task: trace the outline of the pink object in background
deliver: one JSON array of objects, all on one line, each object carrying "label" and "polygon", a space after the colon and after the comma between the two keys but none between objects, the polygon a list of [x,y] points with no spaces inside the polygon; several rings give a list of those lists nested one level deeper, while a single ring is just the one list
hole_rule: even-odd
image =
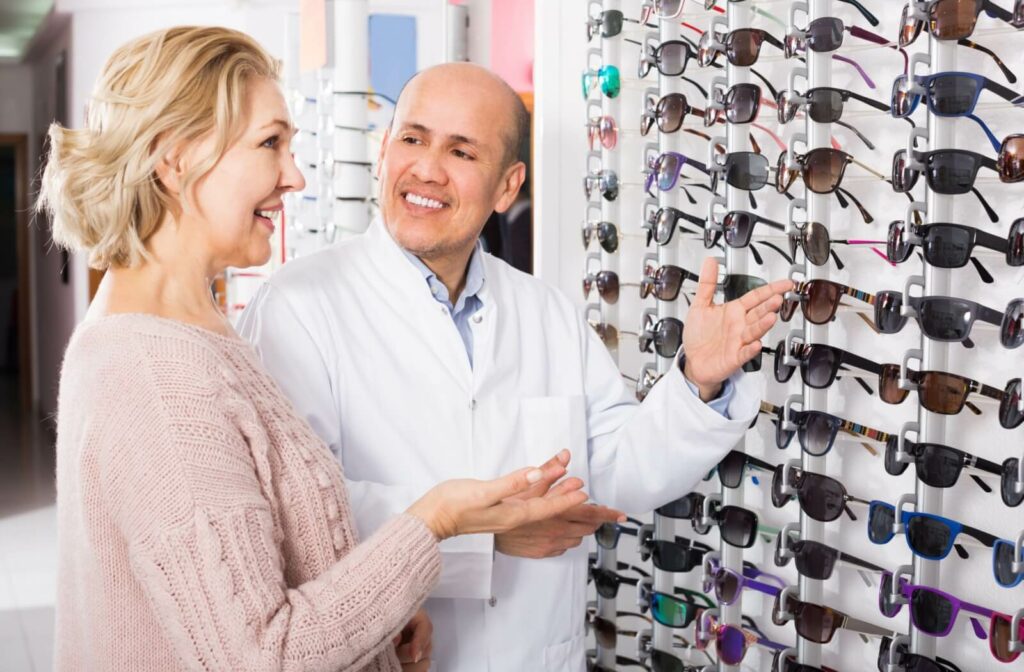
[{"label": "pink object in background", "polygon": [[533,92],[534,26],[534,0],[493,0],[491,6],[491,49],[490,64],[492,69],[503,78],[518,92]]}]

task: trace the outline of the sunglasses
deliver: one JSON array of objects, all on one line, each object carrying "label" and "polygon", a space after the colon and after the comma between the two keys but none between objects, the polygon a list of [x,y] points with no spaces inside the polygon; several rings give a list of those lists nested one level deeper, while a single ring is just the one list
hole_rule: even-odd
[{"label": "sunglasses", "polygon": [[716,156],[715,165],[711,167],[711,191],[717,191],[719,180],[724,179],[727,184],[738,189],[750,191],[760,190],[768,183],[769,175],[769,161],[765,156],[759,153],[750,151],[741,151],[726,153],[720,162]]},{"label": "sunglasses", "polygon": [[[929,33],[938,40],[960,40],[971,36],[974,32],[979,15],[983,11],[990,16],[1008,23],[1013,21],[1014,15],[989,0],[929,0],[925,5],[925,14]],[[901,47],[907,47],[916,40],[926,24],[924,19],[919,18],[909,2],[902,10],[898,42]]]},{"label": "sunglasses", "polygon": [[595,540],[598,546],[607,549],[613,549],[617,547],[620,538],[622,534],[637,537],[639,527],[644,524],[640,521],[629,517],[627,521],[633,525],[631,527],[615,523],[605,523],[598,527],[594,534]]},{"label": "sunglasses", "polygon": [[[908,600],[911,626],[929,635],[937,637],[945,637],[949,635],[961,611],[971,613],[991,620],[993,610],[960,599],[950,594],[929,586],[910,584],[902,577],[899,581],[899,593]],[[894,601],[893,590],[893,574],[885,571],[879,584],[878,603],[880,612],[888,618],[894,618],[902,609],[902,603]]]},{"label": "sunglasses", "polygon": [[1007,429],[1014,429],[1024,422],[1024,413],[1021,409],[1022,401],[1022,383],[1020,378],[1015,378],[1008,381],[1007,385],[1003,392],[1003,398],[1000,406],[999,413],[1000,425]]},{"label": "sunglasses", "polygon": [[[1016,543],[999,538],[993,546],[993,575],[998,585],[1005,588],[1012,588],[1024,582],[1024,571],[1014,571],[1013,566],[1018,563]],[[1018,562],[1024,562],[1023,558]]]},{"label": "sunglasses", "polygon": [[787,649],[784,645],[773,642],[760,635],[745,629],[719,622],[713,615],[705,613],[695,629],[695,644],[700,651],[706,648],[709,643],[714,642],[720,662],[730,665],[738,665],[742,662],[749,647],[755,645],[759,645],[779,651]]},{"label": "sunglasses", "polygon": [[1006,137],[1000,145],[996,163],[1000,180],[1005,183],[1015,183],[1024,181],[1024,134],[1013,134]]},{"label": "sunglasses", "polygon": [[[941,560],[947,557],[961,533],[974,538],[986,547],[992,547],[997,539],[994,535],[937,515],[904,510],[900,521],[904,528],[907,544],[914,554],[929,560]],[[894,506],[878,500],[874,500],[869,503],[868,533],[869,539],[876,544],[887,544],[895,535],[893,530],[896,510]],[[966,555],[966,551],[960,546],[957,554]]]},{"label": "sunglasses", "polygon": [[813,193],[822,194],[832,193],[839,189],[848,165],[854,164],[883,180],[885,176],[862,163],[846,152],[829,147],[813,148],[804,154],[794,154],[793,161],[798,168],[788,168],[788,150],[782,152],[777,160],[776,173],[776,188],[779,193],[787,193],[798,176],[802,177],[806,188]]},{"label": "sunglasses", "polygon": [[797,662],[792,654],[786,655],[784,651],[776,651],[773,658],[771,672],[838,672],[833,668],[823,665],[819,667],[807,664]]},{"label": "sunglasses", "polygon": [[772,622],[780,627],[788,623],[787,615],[791,616],[799,636],[816,643],[825,644],[829,643],[838,629],[846,629],[864,634],[881,636],[891,633],[891,631],[861,620],[853,618],[840,611],[827,606],[806,602],[780,592],[775,600],[772,612]]},{"label": "sunglasses", "polygon": [[686,70],[691,59],[695,58],[697,54],[689,42],[680,40],[669,40],[656,45],[648,45],[642,50],[638,64],[638,78],[643,79],[654,69],[666,77],[673,77],[682,75]]},{"label": "sunglasses", "polygon": [[[836,379],[840,370],[847,370],[847,365],[875,374],[880,374],[883,368],[880,364],[840,348],[825,344],[793,344],[790,350],[790,356],[799,360],[797,365],[785,364],[785,357],[778,353],[775,358],[774,373],[776,381],[783,384],[788,382],[798,367],[804,384],[814,389],[824,389],[830,387]],[[785,350],[785,340],[780,340],[775,352],[782,354]]]},{"label": "sunglasses", "polygon": [[702,564],[705,554],[712,551],[711,547],[699,541],[688,539],[684,537],[676,536],[674,540],[653,539],[652,531],[641,531],[641,538],[639,542],[639,552],[641,560],[645,562],[651,560],[656,568],[662,571],[677,573],[689,572]]},{"label": "sunglasses", "polygon": [[637,336],[634,332],[620,331],[613,324],[591,320],[588,320],[588,324],[597,334],[604,345],[610,349],[614,349],[618,347],[620,335],[628,335]]},{"label": "sunglasses", "polygon": [[893,647],[893,639],[888,636],[883,636],[880,643],[877,664],[878,672],[888,672],[890,664],[906,672],[962,672],[959,668],[949,661],[941,658],[932,659],[918,654],[910,653],[906,642],[902,642]]},{"label": "sunglasses", "polygon": [[1004,347],[1011,348],[1018,347],[1024,339],[1020,323],[1024,309],[1024,301],[1017,299],[1011,301],[1007,308],[1007,313],[1003,313],[969,300],[943,296],[909,297],[905,298],[900,291],[884,290],[875,296],[874,322],[879,333],[892,334],[900,332],[909,318],[900,314],[904,301],[913,309],[913,315],[925,336],[935,341],[971,343],[969,337],[973,324],[978,320],[1000,327],[1000,340]]},{"label": "sunglasses", "polygon": [[703,163],[690,158],[680,153],[671,151],[660,154],[649,163],[650,171],[647,175],[644,186],[645,191],[650,195],[652,186],[656,183],[659,191],[669,191],[675,186],[679,178],[683,166],[690,165],[704,173],[708,174],[708,167]]},{"label": "sunglasses", "polygon": [[739,67],[748,67],[753,65],[758,61],[762,45],[767,42],[781,51],[784,47],[781,41],[763,29],[749,28],[742,28],[727,32],[722,37],[721,42],[716,41],[716,35],[711,31],[704,32],[698,43],[697,55],[698,63],[701,67],[707,67],[715,63],[719,53],[725,52],[728,64]]},{"label": "sunglasses", "polygon": [[1001,482],[1001,496],[1005,504],[1010,507],[1015,507],[1020,505],[1024,500],[1024,471],[1022,471],[1019,458],[1012,458],[1007,458],[1003,463],[1000,474]]},{"label": "sunglasses", "polygon": [[794,291],[798,298],[786,298],[780,308],[779,315],[781,320],[788,321],[792,318],[798,305],[802,308],[805,319],[812,324],[826,324],[834,318],[843,296],[850,296],[871,305],[876,305],[877,312],[876,296],[848,286],[826,280],[815,279],[808,281],[801,282]]},{"label": "sunglasses", "polygon": [[685,95],[680,93],[669,93],[657,99],[652,95],[645,97],[645,106],[640,129],[642,135],[646,136],[655,123],[661,133],[674,133],[682,127],[685,117],[689,115],[704,118],[705,110],[690,105]]},{"label": "sunglasses", "polygon": [[786,124],[792,121],[801,107],[806,108],[807,115],[812,121],[820,123],[839,123],[847,102],[851,99],[861,102],[880,111],[889,112],[890,108],[883,103],[851,91],[832,87],[813,87],[802,94],[787,89],[779,92],[776,98],[778,123]]},{"label": "sunglasses", "polygon": [[[795,231],[788,236],[790,256],[796,258],[797,249],[801,249],[808,262],[817,266],[823,266],[827,263],[830,256],[834,258],[838,269],[841,270],[846,266],[832,248],[832,244],[851,245],[877,245],[887,242],[879,240],[855,239],[831,239],[828,229],[818,222],[794,222]],[[873,246],[872,250],[881,257],[886,258],[882,252]]]},{"label": "sunglasses", "polygon": [[665,358],[674,358],[682,345],[684,324],[676,318],[669,317],[658,319],[656,323],[649,313],[645,315],[643,328],[639,336],[639,347],[641,352],[651,352],[651,345],[658,355]]},{"label": "sunglasses", "polygon": [[586,124],[588,146],[592,152],[600,147],[611,150],[616,146],[617,142],[618,129],[614,118],[608,115],[590,118]]},{"label": "sunglasses", "polygon": [[981,75],[968,72],[951,71],[926,75],[900,75],[893,81],[890,110],[894,117],[907,117],[917,109],[923,95],[931,112],[937,116],[953,117],[966,116],[973,113],[982,91],[988,90],[1006,101],[1017,104],[1019,97],[1016,92]]},{"label": "sunglasses", "polygon": [[[821,456],[829,453],[840,430],[876,441],[885,441],[890,434],[820,411],[794,411],[790,410],[790,421],[798,427],[795,431],[785,429],[780,421],[776,426],[776,443],[781,450],[788,447],[794,435],[798,436],[799,442],[804,453],[814,456]],[[872,448],[863,444],[873,455],[878,453]]]},{"label": "sunglasses", "polygon": [[761,87],[752,83],[741,83],[734,85],[727,90],[717,89],[713,90],[713,101],[716,106],[708,106],[704,111],[704,127],[710,127],[723,120],[733,124],[743,124],[750,123],[758,118],[762,99]]},{"label": "sunglasses", "polygon": [[758,532],[759,522],[757,514],[747,509],[732,505],[718,505],[712,507],[709,517],[712,523],[707,525],[700,522],[699,516],[691,519],[691,525],[697,534],[707,534],[712,524],[718,527],[722,541],[737,548],[752,548]]},{"label": "sunglasses", "polygon": [[882,572],[883,568],[838,550],[821,542],[810,540],[794,540],[787,534],[781,533],[777,538],[774,559],[776,566],[781,567],[787,566],[792,558],[795,562],[796,570],[800,575],[814,580],[825,581],[830,579],[838,562],[842,562],[858,568],[875,572]]},{"label": "sunglasses", "polygon": [[583,72],[581,79],[583,99],[586,100],[594,88],[599,85],[602,93],[609,98],[614,98],[618,96],[621,91],[621,77],[619,69],[613,65],[607,65],[599,68],[597,70],[589,69]]},{"label": "sunglasses", "polygon": [[750,243],[754,227],[757,223],[763,223],[769,227],[781,231],[786,229],[784,225],[751,212],[737,210],[733,210],[726,213],[723,218],[720,231],[714,231],[710,227],[705,228],[704,243],[706,248],[712,248],[722,237],[729,247],[736,248],[747,247]]},{"label": "sunglasses", "polygon": [[[619,630],[615,621],[599,616],[594,608],[588,608],[585,622],[589,630],[594,631],[596,643],[602,648],[611,649],[615,648],[618,636],[637,636],[637,631]],[[616,618],[629,617],[638,618],[650,624],[650,619],[642,614],[628,611],[616,611]]]},{"label": "sunglasses", "polygon": [[599,192],[604,199],[610,202],[616,200],[619,192],[619,180],[615,171],[606,169],[592,171],[583,178],[583,184],[585,196],[589,200],[595,191]]},{"label": "sunglasses", "polygon": [[891,182],[894,192],[905,193],[911,191],[918,181],[923,171],[929,188],[937,193],[947,195],[963,195],[973,190],[980,169],[985,168],[998,172],[998,166],[995,160],[972,151],[956,149],[946,149],[923,152],[914,152],[914,163],[908,161],[905,148],[894,153],[892,165]]},{"label": "sunglasses", "polygon": [[[718,603],[726,606],[736,603],[744,589],[749,589],[773,596],[777,595],[787,585],[785,581],[779,577],[758,570],[753,564],[745,562],[742,574],[724,566],[716,559],[710,559],[705,562],[705,574],[702,584],[702,588],[705,593],[709,593],[713,590]],[[756,580],[760,578],[772,581],[779,585],[775,586]]]},{"label": "sunglasses", "polygon": [[[955,415],[962,411],[970,394],[979,394],[1002,402],[1003,391],[980,383],[970,378],[942,371],[915,371],[907,369],[905,378],[916,386],[921,406],[934,413],[946,415]],[[901,367],[895,364],[884,364],[879,377],[879,395],[882,401],[891,404],[900,404],[909,396],[909,390],[900,387]],[[979,414],[981,410],[972,406],[972,410]]]},{"label": "sunglasses", "polygon": [[739,487],[748,468],[753,468],[768,472],[773,471],[776,465],[771,464],[760,459],[737,450],[732,450],[707,475],[704,480],[708,480],[717,472],[721,485],[726,488],[735,489]]},{"label": "sunglasses", "polygon": [[1004,254],[1007,265],[1013,267],[1024,266],[1024,217],[1014,221],[1006,238],[1002,238],[973,227],[950,223],[938,223],[908,226],[904,220],[890,222],[886,246],[887,256],[893,263],[903,263],[908,259],[915,246],[920,246],[927,262],[933,266],[941,268],[960,268],[965,266],[970,259],[975,247],[984,247]]},{"label": "sunglasses", "polygon": [[602,270],[595,273],[590,273],[586,274],[582,282],[584,299],[588,298],[592,288],[596,288],[600,297],[609,304],[614,304],[618,301],[620,289],[620,285],[618,274],[613,271]]},{"label": "sunglasses", "polygon": [[771,490],[772,505],[779,509],[793,499],[797,497],[801,509],[813,519],[822,522],[830,522],[836,520],[845,512],[853,521],[858,520],[847,504],[851,501],[868,504],[867,500],[860,499],[849,495],[842,483],[832,477],[805,471],[797,467],[789,466],[788,481],[790,487],[795,490],[795,494],[783,494],[783,471],[787,465],[779,465],[774,472]]},{"label": "sunglasses", "polygon": [[699,281],[698,275],[681,267],[665,263],[656,269],[649,265],[645,267],[644,274],[640,284],[640,298],[644,299],[652,295],[660,301],[674,301],[678,296],[684,280]]},{"label": "sunglasses", "polygon": [[[599,596],[608,599],[613,599],[618,595],[619,587],[623,584],[633,586],[639,585],[640,579],[623,576],[615,571],[600,567],[592,563],[589,568],[589,575],[588,582],[593,581]],[[616,566],[620,570],[633,571],[643,577],[650,576],[646,571],[619,561]]]},{"label": "sunglasses", "polygon": [[614,253],[618,248],[619,241],[617,228],[615,224],[604,221],[598,222],[586,221],[582,224],[581,231],[584,248],[589,247],[590,241],[595,238],[599,243],[602,249],[609,253]]},{"label": "sunglasses", "polygon": [[670,206],[663,206],[656,210],[651,209],[643,226],[647,233],[647,245],[653,240],[659,245],[664,246],[671,241],[677,226],[686,232],[679,220],[684,220],[701,229],[705,228],[705,220]]},{"label": "sunglasses", "polygon": [[[938,488],[949,488],[955,485],[964,469],[970,468],[996,475],[1002,475],[1002,466],[998,464],[951,447],[935,443],[917,443],[904,439],[903,451],[912,457],[915,465],[918,479],[927,485]],[[884,459],[884,467],[887,473],[894,476],[903,475],[910,463],[897,460],[899,441],[897,436],[891,436],[887,441]]]},{"label": "sunglasses", "polygon": [[820,17],[809,22],[805,29],[786,35],[784,42],[784,54],[786,58],[794,58],[800,50],[806,49],[818,53],[836,51],[843,45],[844,32],[849,32],[851,36],[881,45],[889,45],[889,41],[880,35],[857,26],[846,26],[840,18],[834,17]]},{"label": "sunglasses", "polygon": [[693,623],[697,617],[707,609],[712,609],[716,606],[705,594],[679,587],[674,588],[678,596],[657,591],[652,589],[648,582],[641,582],[639,589],[639,597],[642,612],[649,611],[656,622],[667,627],[677,629],[686,627]]},{"label": "sunglasses", "polygon": [[595,16],[589,17],[586,23],[587,35],[587,41],[590,42],[596,34],[600,34],[602,38],[608,38],[616,36],[622,33],[624,22],[638,24],[642,23],[635,19],[626,18],[620,10],[604,10]]}]

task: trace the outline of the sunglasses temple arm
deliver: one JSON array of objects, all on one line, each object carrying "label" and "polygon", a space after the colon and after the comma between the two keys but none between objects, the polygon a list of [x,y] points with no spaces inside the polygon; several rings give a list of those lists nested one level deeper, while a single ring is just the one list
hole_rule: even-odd
[{"label": "sunglasses temple arm", "polygon": [[1001,144],[989,127],[980,117],[972,113],[965,116],[977,123],[981,128],[985,134],[993,148],[994,151],[998,154],[1001,148]]},{"label": "sunglasses temple arm", "polygon": [[1020,96],[1011,89],[987,78],[984,78],[984,88],[988,89],[1005,100],[1009,101],[1014,105],[1019,105],[1024,104],[1024,97]]},{"label": "sunglasses temple arm", "polygon": [[864,634],[876,636],[886,636],[892,634],[892,630],[884,628],[847,615],[843,624],[843,628]]},{"label": "sunglasses temple arm", "polygon": [[962,38],[957,41],[958,45],[973,49],[989,56],[993,59],[1007,80],[1012,84],[1017,83],[1017,77],[1000,58],[994,51],[984,46],[965,38]]},{"label": "sunglasses temple arm", "polygon": [[775,15],[765,10],[759,8],[753,5],[752,9],[753,13],[765,17],[765,18],[775,22],[778,25],[784,30],[788,29],[787,28],[787,24]]},{"label": "sunglasses temple arm", "polygon": [[772,99],[777,99],[778,96],[778,92],[767,78],[755,68],[750,68],[750,71],[756,76],[763,82],[770,93]]},{"label": "sunglasses temple arm", "polygon": [[861,132],[851,124],[839,120],[834,123],[851,131],[871,150],[875,150],[875,145]]},{"label": "sunglasses temple arm", "polygon": [[848,190],[837,188],[836,194],[838,195],[842,194],[854,203],[861,215],[864,222],[869,224],[873,222],[874,218],[859,201]]},{"label": "sunglasses temple arm", "polygon": [[785,259],[787,263],[791,264],[794,262],[789,255],[783,250],[779,247],[767,241],[755,241],[759,244],[769,248],[775,251]]},{"label": "sunglasses temple arm", "polygon": [[879,178],[880,179],[885,180],[886,176],[863,163],[851,157],[851,162],[857,165],[866,171]]},{"label": "sunglasses temple arm", "polygon": [[[680,79],[689,83],[695,87],[702,95],[706,99],[708,96],[706,89],[693,79],[684,76],[680,76]],[[703,110],[700,114],[703,115]],[[696,111],[697,107],[693,109]]]},{"label": "sunglasses temple arm", "polygon": [[999,219],[998,215],[981,193],[976,187],[972,187],[971,191],[973,192],[978,199],[986,213],[992,223],[997,223]]},{"label": "sunglasses temple arm", "polygon": [[873,90],[877,88],[876,84],[874,82],[863,69],[858,62],[853,59],[837,54],[833,54],[832,59],[845,62],[853,66],[858,72],[867,85]]},{"label": "sunglasses temple arm", "polygon": [[839,0],[842,2],[849,4],[858,10],[873,27],[876,27],[880,24],[879,19],[866,8],[857,0]]},{"label": "sunglasses temple arm", "polygon": [[970,261],[984,283],[991,284],[994,282],[994,278],[988,270],[977,257],[971,255]]}]

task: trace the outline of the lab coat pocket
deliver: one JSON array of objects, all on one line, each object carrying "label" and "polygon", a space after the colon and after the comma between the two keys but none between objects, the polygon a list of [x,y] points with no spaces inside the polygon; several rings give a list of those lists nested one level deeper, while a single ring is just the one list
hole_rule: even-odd
[{"label": "lab coat pocket", "polygon": [[568,396],[536,397],[521,399],[518,431],[528,463],[535,465],[543,464],[561,450],[568,449],[572,453],[567,475],[582,478],[586,484],[589,480],[587,452],[585,398],[581,395]]},{"label": "lab coat pocket", "polygon": [[544,672],[582,672],[585,658],[585,636],[581,634],[559,643],[544,648]]}]

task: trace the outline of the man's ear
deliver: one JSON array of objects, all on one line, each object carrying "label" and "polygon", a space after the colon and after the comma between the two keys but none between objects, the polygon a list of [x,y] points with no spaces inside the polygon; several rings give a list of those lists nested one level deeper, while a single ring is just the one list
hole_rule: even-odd
[{"label": "man's ear", "polygon": [[494,208],[497,213],[503,213],[507,211],[515,201],[518,194],[525,180],[526,174],[526,166],[522,161],[517,161],[507,169],[502,179],[500,196]]}]

